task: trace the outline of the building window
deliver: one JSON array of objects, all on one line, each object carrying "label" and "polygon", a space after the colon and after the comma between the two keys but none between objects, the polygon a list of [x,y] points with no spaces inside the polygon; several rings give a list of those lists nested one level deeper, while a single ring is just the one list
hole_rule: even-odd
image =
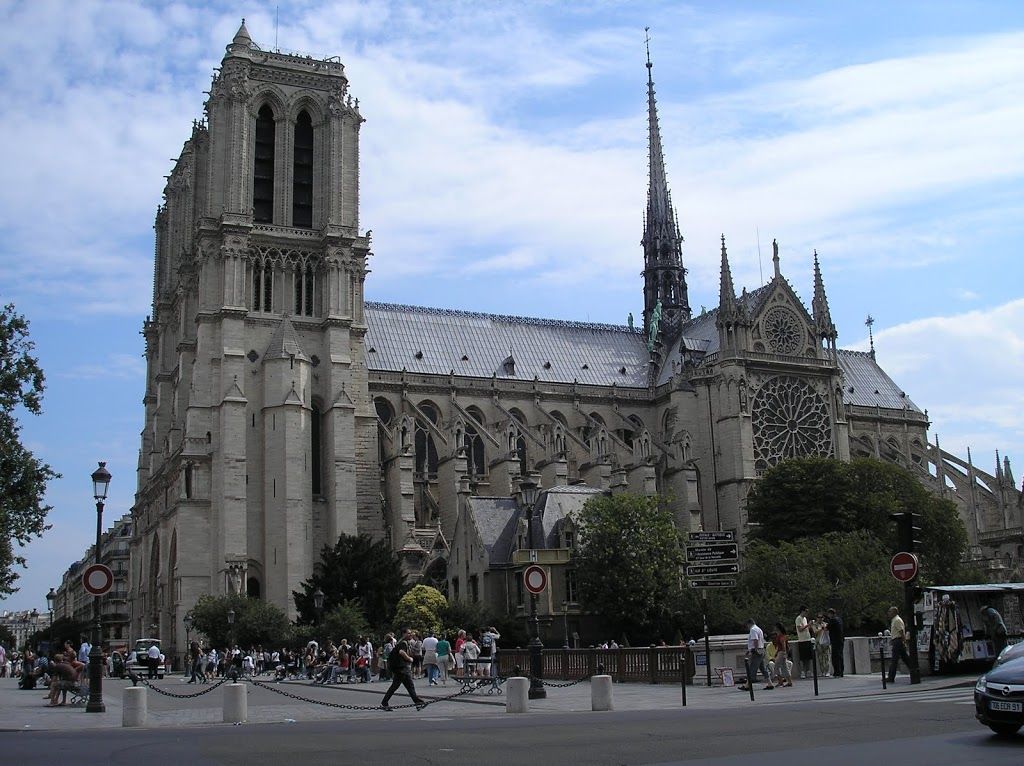
[{"label": "building window", "polygon": [[453,601],[457,601],[459,598],[459,579],[456,577],[452,579],[452,591]]},{"label": "building window", "polygon": [[574,569],[566,569],[566,598],[568,602],[578,602],[578,587],[577,574]]},{"label": "building window", "polygon": [[253,221],[261,223],[273,223],[275,134],[276,129],[273,111],[269,105],[265,105],[259,110],[256,122],[253,191]]},{"label": "building window", "polygon": [[253,268],[253,295],[252,310],[259,312],[271,312],[273,304],[273,273],[272,269],[262,264],[256,264]]},{"label": "building window", "polygon": [[303,110],[299,114],[296,122],[294,135],[293,178],[293,227],[312,228],[313,196],[313,146],[314,136],[311,118],[307,111]]},{"label": "building window", "polygon": [[471,601],[475,602],[479,602],[479,581],[477,575],[472,575],[469,579]]},{"label": "building window", "polygon": [[304,267],[293,272],[294,288],[294,315],[299,316],[314,316],[314,292],[315,280],[312,268]]},{"label": "building window", "polygon": [[516,604],[520,606],[524,605],[524,595],[523,576],[521,572],[517,572],[515,575],[516,591]]},{"label": "building window", "polygon": [[485,475],[485,454],[483,441],[473,425],[467,423],[464,438],[464,445],[466,450],[467,464],[467,468],[470,476],[474,478],[479,478]]}]

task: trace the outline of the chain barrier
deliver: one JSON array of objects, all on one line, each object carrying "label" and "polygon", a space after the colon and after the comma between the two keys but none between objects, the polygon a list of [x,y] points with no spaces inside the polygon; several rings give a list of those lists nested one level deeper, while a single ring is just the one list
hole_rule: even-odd
[{"label": "chain barrier", "polygon": [[564,682],[556,682],[548,681],[542,678],[537,678],[528,673],[524,673],[517,676],[500,676],[494,677],[503,684],[510,678],[515,677],[523,677],[533,681],[538,681],[544,686],[555,688],[566,688],[571,687],[591,679],[593,675],[587,675],[572,681]]},{"label": "chain barrier", "polygon": [[231,680],[228,676],[211,685],[198,691],[193,693],[179,694],[162,689],[148,682],[148,679],[138,679],[144,686],[163,696],[174,698],[183,699],[195,698],[209,693]]},{"label": "chain barrier", "polygon": [[[312,699],[286,691],[277,686],[273,686],[251,678],[247,680],[253,685],[298,701],[340,709],[358,711],[383,711],[415,708],[423,709],[432,704],[439,702],[448,701],[471,693],[481,688],[484,683],[478,683],[474,685],[466,685],[460,690],[447,696],[426,700],[422,704],[410,703],[399,705],[391,705],[385,709],[379,705],[356,705]],[[489,678],[480,680],[490,684]]]}]

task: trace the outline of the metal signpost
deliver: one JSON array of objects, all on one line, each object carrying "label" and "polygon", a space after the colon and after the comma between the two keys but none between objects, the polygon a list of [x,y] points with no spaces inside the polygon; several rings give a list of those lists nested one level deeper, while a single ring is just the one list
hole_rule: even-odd
[{"label": "metal signpost", "polygon": [[710,647],[707,613],[707,589],[712,588],[731,588],[736,586],[735,575],[739,573],[738,556],[738,545],[733,531],[689,532],[685,554],[687,579],[691,588],[700,588],[702,593],[703,628],[704,634],[706,678],[708,687],[712,684],[711,672]]}]

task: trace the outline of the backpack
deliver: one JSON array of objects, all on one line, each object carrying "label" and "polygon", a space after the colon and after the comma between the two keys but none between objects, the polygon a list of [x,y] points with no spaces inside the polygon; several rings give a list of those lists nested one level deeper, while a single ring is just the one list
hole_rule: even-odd
[{"label": "backpack", "polygon": [[481,647],[486,649],[490,649],[493,645],[493,637],[491,633],[487,632],[482,635],[481,640]]},{"label": "backpack", "polygon": [[396,647],[389,652],[387,656],[387,666],[388,670],[393,672],[400,671],[404,668],[404,659],[402,658],[397,645]]}]

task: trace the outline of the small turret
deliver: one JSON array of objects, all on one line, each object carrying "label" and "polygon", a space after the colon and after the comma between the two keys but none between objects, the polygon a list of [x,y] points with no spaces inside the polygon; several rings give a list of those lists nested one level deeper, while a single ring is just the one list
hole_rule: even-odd
[{"label": "small turret", "polygon": [[817,251],[814,250],[814,290],[812,302],[812,313],[816,328],[821,339],[826,341],[830,350],[834,350],[837,337],[837,330],[831,318],[829,306],[821,273]]},{"label": "small turret", "polygon": [[737,311],[737,305],[725,240],[724,232],[721,237],[720,295],[719,300],[719,319],[734,318]]}]

